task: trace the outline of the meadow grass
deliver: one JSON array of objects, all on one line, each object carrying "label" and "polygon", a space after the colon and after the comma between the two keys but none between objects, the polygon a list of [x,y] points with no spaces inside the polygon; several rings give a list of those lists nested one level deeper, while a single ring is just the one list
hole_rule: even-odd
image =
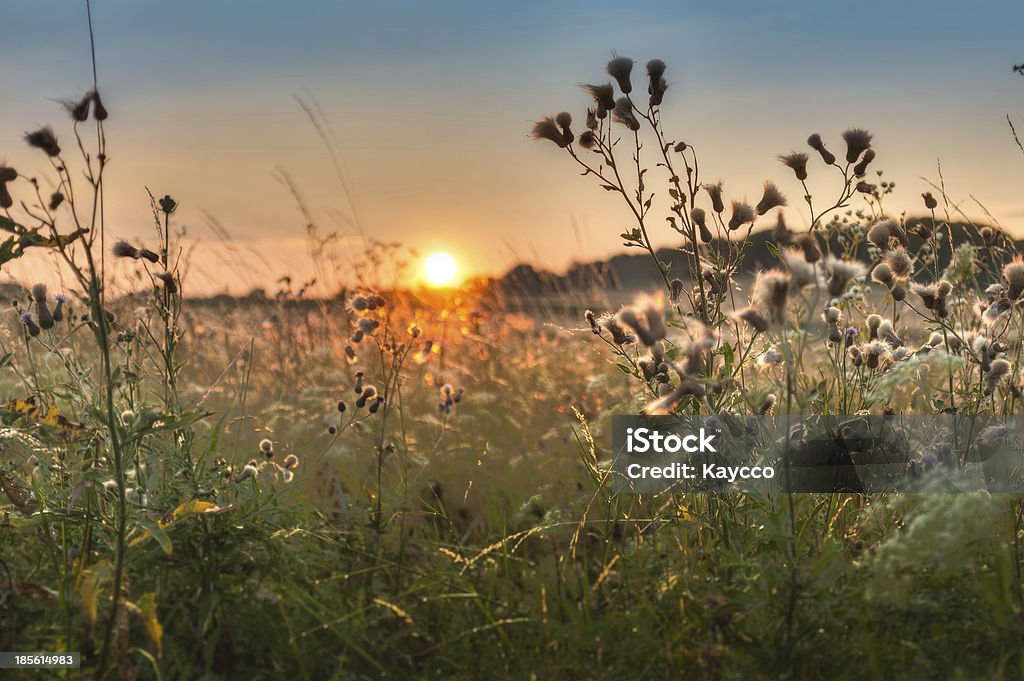
[{"label": "meadow grass", "polygon": [[[0,327],[0,467],[0,650],[82,651],[84,676],[127,679],[572,678],[1021,678],[1021,497],[1005,495],[721,494],[615,495],[609,489],[610,418],[616,414],[1016,414],[1024,269],[1002,231],[985,225],[954,245],[947,197],[923,196],[927,220],[890,219],[882,205],[894,186],[865,180],[875,153],[866,131],[846,131],[838,158],[818,135],[781,160],[805,199],[809,229],[799,234],[778,226],[772,238],[775,266],[745,278],[746,239],[756,222],[786,203],[779,187],[767,182],[759,205],[727,204],[722,183],[702,181],[695,147],[670,138],[661,125],[665,64],[649,62],[646,105],[632,93],[632,60],[616,59],[606,69],[615,83],[587,88],[594,98],[579,137],[567,113],[544,119],[533,130],[624,204],[634,223],[620,238],[650,255],[665,287],[626,306],[584,295],[578,317],[506,303],[478,286],[431,296],[360,279],[327,300],[286,285],[272,298],[194,300],[187,298],[186,252],[174,237],[175,199],[152,197],[154,242],[105,244],[102,207],[107,113],[95,88],[68,107],[74,161],[50,128],[27,140],[51,161],[56,195],[44,196],[35,180],[2,167],[4,200],[0,257],[10,261],[34,249],[58,255],[68,289],[18,292]],[[691,265],[687,273],[672,272],[657,258],[653,230],[673,229]],[[967,462],[921,451],[905,462],[908,475],[923,476]],[[114,259],[141,275],[134,290],[112,296],[108,272]],[[837,182],[833,197],[818,202],[806,188],[807,172],[830,172]],[[355,257],[359,272],[374,272],[395,251],[373,243]],[[942,268],[934,254],[943,238],[957,256]],[[654,206],[668,207],[669,222],[654,224]]]}]

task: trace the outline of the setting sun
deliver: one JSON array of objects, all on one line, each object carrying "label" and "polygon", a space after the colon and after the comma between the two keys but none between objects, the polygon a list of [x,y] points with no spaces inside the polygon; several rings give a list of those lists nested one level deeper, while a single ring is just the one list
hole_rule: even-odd
[{"label": "setting sun", "polygon": [[427,282],[432,286],[439,287],[448,286],[454,282],[457,270],[457,265],[453,257],[447,253],[439,252],[431,255],[424,261],[424,274]]}]

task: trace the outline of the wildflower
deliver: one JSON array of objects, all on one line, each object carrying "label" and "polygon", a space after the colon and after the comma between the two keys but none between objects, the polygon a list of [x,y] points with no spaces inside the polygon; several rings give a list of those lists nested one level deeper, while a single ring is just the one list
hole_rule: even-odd
[{"label": "wildflower", "polygon": [[738,320],[744,322],[753,328],[754,332],[762,333],[766,332],[769,327],[768,321],[764,317],[754,306],[749,306],[735,312],[733,316]]},{"label": "wildflower", "polygon": [[802,250],[804,258],[808,263],[813,264],[819,261],[822,255],[816,239],[811,233],[803,233],[797,237],[795,242]]},{"label": "wildflower", "polygon": [[744,224],[752,223],[756,217],[754,210],[745,202],[732,201],[732,215],[728,224],[729,230],[734,231]]},{"label": "wildflower", "polygon": [[852,345],[855,338],[857,334],[857,329],[852,326],[848,326],[845,331],[845,343],[846,347],[850,347]]},{"label": "wildflower", "polygon": [[52,128],[48,126],[30,133],[26,133],[24,138],[30,146],[41,149],[50,157],[60,156],[61,150]]},{"label": "wildflower", "polygon": [[40,329],[33,319],[31,312],[26,310],[19,317],[20,321],[26,326],[28,332],[31,337],[37,337],[40,333]]},{"label": "wildflower", "polygon": [[152,251],[143,247],[138,250],[138,257],[146,260],[152,263],[157,263],[160,259],[159,255]]},{"label": "wildflower", "polygon": [[127,425],[135,421],[136,413],[132,410],[126,408],[120,415],[121,422],[126,425]]},{"label": "wildflower", "polygon": [[59,322],[63,320],[63,310],[64,306],[67,302],[67,297],[63,294],[55,294],[55,306],[52,315],[54,321]]},{"label": "wildflower", "polygon": [[263,454],[268,459],[273,457],[273,444],[271,440],[265,438],[260,440],[258,447]]},{"label": "wildflower", "polygon": [[32,287],[32,296],[37,308],[37,314],[39,321],[39,326],[43,329],[49,329],[53,327],[55,323],[54,319],[48,308],[47,299],[47,289],[45,284],[37,283]]},{"label": "wildflower", "polygon": [[715,212],[721,214],[724,210],[724,203],[722,197],[723,184],[721,180],[714,184],[708,183],[704,184],[703,187],[708,194],[712,201],[712,207]]},{"label": "wildflower", "polygon": [[163,285],[168,294],[172,295],[178,292],[178,288],[173,275],[169,272],[155,272],[152,276],[160,281]]},{"label": "wildflower", "polygon": [[616,101],[616,105],[613,111],[613,118],[618,122],[626,126],[631,130],[635,132],[641,128],[640,123],[633,113],[633,105],[627,97],[621,97]]},{"label": "wildflower", "polygon": [[790,278],[789,274],[780,270],[759,271],[754,284],[752,300],[752,306],[761,311],[770,324],[777,325],[782,325],[785,319],[786,305],[790,290]]},{"label": "wildflower", "polygon": [[881,316],[877,314],[871,314],[865,320],[868,331],[869,340],[876,340],[878,336],[878,330],[881,324],[882,320]]},{"label": "wildflower", "polygon": [[848,163],[855,163],[861,155],[863,153],[870,148],[872,137],[870,133],[863,129],[857,128],[852,128],[843,132],[842,136],[847,145],[846,159]]},{"label": "wildflower", "polygon": [[834,306],[829,306],[823,312],[822,317],[826,324],[837,327],[842,319],[842,314],[840,309]]},{"label": "wildflower", "polygon": [[818,281],[818,273],[813,264],[807,262],[800,250],[796,249],[788,249],[781,254],[783,260],[786,264],[790,272],[791,284],[794,289],[798,290],[815,283]]},{"label": "wildflower", "polygon": [[118,240],[112,247],[112,252],[115,257],[122,258],[131,258],[136,260],[140,258],[140,254],[139,250],[124,240]]},{"label": "wildflower", "polygon": [[906,359],[910,356],[911,352],[906,346],[901,346],[896,348],[892,351],[891,356],[893,362],[897,362],[902,361]]},{"label": "wildflower", "polygon": [[650,346],[659,340],[665,338],[667,331],[664,321],[661,298],[643,297],[636,305],[625,307],[616,314],[616,322],[633,330],[645,345]]},{"label": "wildflower", "polygon": [[584,314],[584,317],[588,324],[592,333],[596,335],[600,335],[601,329],[597,322],[595,314],[592,310],[587,309]]},{"label": "wildflower", "polygon": [[607,63],[606,68],[608,74],[614,78],[618,84],[621,91],[624,95],[628,95],[632,89],[630,76],[634,61],[627,57],[615,57]]},{"label": "wildflower", "polygon": [[649,85],[648,90],[650,97],[649,104],[652,108],[661,105],[664,95],[668,88],[667,82],[664,78],[664,73],[667,68],[665,62],[659,59],[652,59],[647,63],[646,68],[649,80]]},{"label": "wildflower", "polygon": [[866,366],[871,369],[878,369],[890,358],[889,345],[882,341],[877,340],[867,343],[862,350]]},{"label": "wildflower", "polygon": [[887,252],[885,256],[885,261],[889,266],[894,277],[903,281],[912,274],[914,266],[912,258],[904,247],[900,246]]},{"label": "wildflower", "polygon": [[613,86],[609,83],[600,85],[584,84],[584,89],[593,97],[597,105],[596,116],[599,119],[604,119],[609,111],[614,110],[615,106],[614,91]]},{"label": "wildflower", "polygon": [[92,101],[92,92],[88,92],[79,100],[64,100],[62,104],[74,122],[83,122],[87,120],[90,112],[90,108]]},{"label": "wildflower", "polygon": [[382,396],[378,395],[373,403],[370,404],[367,411],[371,414],[375,414],[384,403],[386,399]]},{"label": "wildflower", "polygon": [[251,478],[259,474],[259,469],[252,463],[250,463],[245,465],[234,481],[236,483],[240,483],[247,479]]},{"label": "wildflower", "polygon": [[53,192],[48,205],[48,209],[52,211],[56,210],[63,202],[65,198],[61,192]]},{"label": "wildflower", "polygon": [[786,246],[792,243],[793,239],[792,233],[787,226],[782,212],[779,212],[776,224],[773,228],[772,237],[775,244],[780,247]]},{"label": "wildflower", "polygon": [[601,318],[600,324],[609,331],[612,337],[612,341],[617,345],[629,345],[636,342],[636,335],[627,332],[618,324],[615,316],[610,315],[606,315]]},{"label": "wildflower", "polygon": [[806,153],[793,151],[788,154],[778,156],[778,159],[782,164],[794,171],[796,178],[800,181],[805,181],[808,177],[807,168],[808,156]]},{"label": "wildflower", "polygon": [[813,150],[817,151],[826,165],[831,165],[835,163],[836,157],[830,152],[826,148],[819,134],[815,133],[808,137],[807,143]]},{"label": "wildflower", "polygon": [[352,310],[358,312],[365,311],[368,306],[368,302],[366,298],[360,295],[357,295],[351,299],[349,304]]},{"label": "wildflower", "polygon": [[350,337],[350,341],[355,344],[357,344],[361,342],[364,336],[364,332],[361,330],[356,330]]},{"label": "wildflower", "polygon": [[983,322],[988,325],[993,325],[1002,317],[1008,313],[1013,308],[1013,303],[1007,298],[1000,298],[985,307],[982,317]]},{"label": "wildflower", "polygon": [[363,390],[363,381],[364,375],[362,371],[358,371],[355,375],[354,393],[357,395],[361,394]]},{"label": "wildflower", "polygon": [[565,140],[565,136],[553,117],[545,117],[535,123],[530,134],[533,139],[537,140],[542,139],[546,139],[553,142],[561,148],[565,148],[568,144]]},{"label": "wildflower", "polygon": [[381,324],[376,320],[368,317],[363,317],[358,320],[357,324],[361,333],[368,335],[373,333]]},{"label": "wildflower", "polygon": [[855,367],[861,367],[864,363],[864,354],[859,346],[854,345],[852,346],[848,346],[847,354],[850,360]]},{"label": "wildflower", "polygon": [[284,459],[282,463],[282,467],[287,470],[296,468],[299,464],[299,458],[293,453],[289,453]]},{"label": "wildflower", "polygon": [[986,387],[983,393],[987,396],[992,395],[998,386],[1009,373],[1011,368],[1011,364],[1008,360],[1000,358],[991,362],[986,380]]},{"label": "wildflower", "polygon": [[867,194],[873,194],[877,188],[875,184],[869,183],[865,181],[859,181],[855,187],[856,191],[860,193]]},{"label": "wildflower", "polygon": [[643,413],[650,415],[661,415],[666,414],[676,407],[682,399],[688,396],[694,397],[698,399],[702,398],[706,392],[703,385],[694,379],[688,378],[681,381],[677,388],[668,390],[663,396],[644,407]]},{"label": "wildflower", "polygon": [[356,359],[356,354],[354,350],[351,345],[346,344],[344,348],[344,352],[347,358],[350,362],[354,362]]},{"label": "wildflower", "polygon": [[923,199],[925,207],[930,210],[934,210],[937,206],[937,201],[931,192],[926,192],[921,195]]},{"label": "wildflower", "polygon": [[696,207],[691,210],[690,216],[699,231],[701,241],[704,243],[711,243],[713,236],[706,224],[706,214],[703,209]]},{"label": "wildflower", "polygon": [[677,278],[675,278],[670,281],[669,288],[669,299],[671,304],[675,306],[680,304],[685,289],[685,285],[683,281]]},{"label": "wildflower", "polygon": [[561,146],[568,146],[573,142],[575,138],[570,128],[572,120],[571,114],[567,112],[561,112],[556,115],[555,120],[562,132],[564,144]]},{"label": "wildflower", "polygon": [[869,229],[867,235],[868,240],[880,250],[884,252],[889,250],[890,246],[890,239],[896,238],[903,247],[908,246],[906,234],[896,221],[892,219],[885,219],[878,222]]},{"label": "wildflower", "polygon": [[585,149],[593,149],[597,143],[597,138],[594,132],[590,130],[585,130],[580,136],[578,142],[581,147]]},{"label": "wildflower", "polygon": [[868,149],[864,154],[861,160],[854,168],[854,175],[857,177],[862,177],[866,174],[867,168],[874,159],[876,155],[874,149]]},{"label": "wildflower", "polygon": [[98,90],[93,89],[91,93],[93,104],[93,118],[97,121],[103,121],[107,119],[109,114],[103,103]]},{"label": "wildflower", "polygon": [[770,346],[767,350],[758,357],[757,363],[763,367],[776,366],[782,364],[784,360],[784,355],[776,349]]},{"label": "wildflower", "polygon": [[894,283],[894,276],[891,268],[887,263],[883,262],[876,265],[871,274],[873,280],[886,286],[889,287]]},{"label": "wildflower", "polygon": [[1010,299],[1015,301],[1021,298],[1024,293],[1024,261],[1020,256],[1016,256],[1013,260],[1004,267],[1002,273],[1004,279],[1007,285],[1007,295]]},{"label": "wildflower", "polygon": [[346,411],[347,407],[346,403],[342,400],[339,400],[337,404],[337,410],[339,413],[343,413]]},{"label": "wildflower", "polygon": [[902,341],[895,332],[892,322],[887,319],[883,319],[880,323],[877,329],[877,334],[878,338],[886,342],[892,347],[897,348],[903,345]]},{"label": "wildflower", "polygon": [[377,389],[372,385],[367,385],[360,394],[355,403],[357,408],[363,408],[369,400],[374,399],[377,395]]},{"label": "wildflower", "polygon": [[337,433],[337,429],[334,425],[330,425],[328,429],[328,434],[333,436]]},{"label": "wildflower", "polygon": [[866,275],[866,268],[862,263],[855,261],[843,260],[829,256],[822,264],[827,278],[826,285],[829,294],[833,296],[839,296],[845,293],[847,288],[850,283]]},{"label": "wildflower", "polygon": [[15,169],[7,166],[0,166],[0,184],[2,184],[13,181],[17,178],[18,174]]},{"label": "wildflower", "polygon": [[767,181],[764,184],[763,195],[756,207],[757,215],[763,215],[774,208],[786,205],[786,199],[773,182]]},{"label": "wildflower", "polygon": [[952,290],[952,286],[947,280],[940,280],[939,282],[928,285],[918,284],[912,284],[911,291],[921,298],[923,305],[928,309],[936,313],[938,317],[943,318],[947,317],[949,313],[946,300]]}]

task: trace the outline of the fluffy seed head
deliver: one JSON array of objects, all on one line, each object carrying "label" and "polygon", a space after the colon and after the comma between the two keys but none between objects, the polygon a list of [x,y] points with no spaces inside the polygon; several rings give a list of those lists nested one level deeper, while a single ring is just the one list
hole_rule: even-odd
[{"label": "fluffy seed head", "polygon": [[1004,266],[1002,273],[1004,279],[1007,285],[1007,296],[1012,300],[1019,300],[1024,294],[1024,261],[1020,256],[1016,256],[1011,262]]},{"label": "fluffy seed head", "polygon": [[790,277],[788,273],[780,270],[760,271],[754,285],[752,299],[752,306],[763,312],[764,316],[772,325],[780,326],[785,322],[786,305],[790,291]]},{"label": "fluffy seed head", "polygon": [[724,203],[722,198],[723,184],[721,180],[716,183],[707,183],[702,186],[708,194],[712,201],[712,207],[715,212],[721,214],[724,210]]},{"label": "fluffy seed head", "polygon": [[641,126],[633,111],[633,105],[627,97],[620,97],[616,102],[613,112],[613,117],[615,121],[624,125],[634,132],[638,131]]},{"label": "fluffy seed head", "polygon": [[734,231],[738,229],[745,224],[751,223],[755,220],[756,216],[754,209],[747,203],[733,200],[732,203],[732,215],[729,221],[728,226],[729,230]]},{"label": "fluffy seed head", "polygon": [[889,266],[894,277],[903,281],[913,273],[913,261],[906,248],[901,246],[887,252],[885,256],[885,263]]},{"label": "fluffy seed head", "polygon": [[545,139],[553,142],[561,148],[565,148],[568,144],[565,140],[565,136],[559,127],[554,118],[547,116],[535,122],[530,134],[532,138],[536,140]]},{"label": "fluffy seed head", "polygon": [[115,257],[126,258],[139,259],[140,255],[139,250],[126,241],[122,240],[118,240],[112,247],[112,253]]},{"label": "fluffy seed head", "polygon": [[632,87],[630,77],[634,62],[633,60],[627,57],[615,57],[606,64],[607,73],[615,79],[622,93],[627,94],[631,93]]},{"label": "fluffy seed head", "polygon": [[590,84],[584,85],[584,89],[593,97],[597,105],[596,117],[600,119],[605,118],[607,112],[615,109],[614,87],[609,83],[605,84],[597,85]]},{"label": "fluffy seed head", "polygon": [[829,256],[824,262],[824,269],[827,277],[826,282],[827,289],[830,295],[837,296],[844,294],[850,283],[866,275],[866,267],[858,261],[844,260]]},{"label": "fluffy seed head", "polygon": [[763,215],[774,208],[786,205],[786,200],[784,196],[778,189],[773,182],[765,181],[762,197],[756,207],[757,215]]},{"label": "fluffy seed head", "polygon": [[835,155],[828,151],[825,146],[820,135],[815,133],[808,137],[807,144],[813,149],[818,152],[824,162],[828,165],[835,163],[836,159]]},{"label": "fluffy seed head", "polygon": [[862,154],[870,148],[872,136],[868,131],[860,128],[852,128],[843,132],[842,136],[847,145],[846,161],[850,163],[855,163]]},{"label": "fluffy seed head", "polygon": [[807,165],[809,159],[807,153],[794,151],[787,154],[781,155],[777,158],[782,164],[793,170],[797,179],[803,181],[808,178]]},{"label": "fluffy seed head", "polygon": [[59,156],[61,149],[57,141],[56,136],[51,127],[47,126],[30,133],[26,133],[24,139],[30,146],[40,149],[45,152],[48,156],[53,157]]},{"label": "fluffy seed head", "polygon": [[802,233],[796,239],[796,244],[801,248],[804,258],[808,263],[813,264],[819,261],[822,255],[816,239],[811,233]]}]

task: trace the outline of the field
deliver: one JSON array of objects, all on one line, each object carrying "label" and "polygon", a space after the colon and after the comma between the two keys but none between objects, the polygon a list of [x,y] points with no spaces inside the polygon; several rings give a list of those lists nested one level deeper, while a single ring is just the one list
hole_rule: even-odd
[{"label": "field", "polygon": [[[756,207],[735,199],[700,175],[697,152],[663,129],[664,64],[652,59],[644,73],[617,57],[605,69],[615,85],[590,87],[586,114],[542,117],[533,129],[540,162],[566,164],[568,181],[587,182],[632,224],[616,240],[648,257],[660,284],[642,291],[589,288],[543,298],[515,297],[485,279],[438,290],[403,286],[403,249],[367,242],[352,276],[332,296],[315,296],[288,280],[268,296],[200,298],[188,295],[188,250],[177,238],[175,211],[188,197],[152,196],[153,237],[145,243],[112,242],[102,218],[108,115],[97,89],[69,107],[64,121],[25,138],[51,164],[54,193],[0,163],[0,264],[41,252],[51,255],[66,285],[6,287],[0,342],[0,651],[81,651],[82,669],[50,672],[65,678],[178,679],[572,678],[1011,679],[1024,677],[1024,496],[981,489],[962,493],[725,493],[612,494],[611,418],[638,413],[737,418],[802,415],[984,418],[983,441],[961,445],[937,427],[930,448],[911,451],[899,463],[901,477],[927,483],[988,460],[997,441],[1019,456],[1024,264],[1003,227],[969,221],[940,187],[921,196],[920,217],[888,215],[884,203],[895,188],[874,172],[872,135],[861,129],[808,138],[806,152],[787,153]],[[753,262],[749,246],[787,200],[780,186],[808,213],[809,230],[792,232],[780,221],[767,239],[770,263]],[[650,234],[674,228],[685,272],[663,264]],[[335,266],[311,227],[311,272]],[[834,178],[829,198],[810,196],[808,173]],[[12,671],[3,678],[39,678],[46,672]],[[138,276],[113,281],[114,266]],[[1006,479],[1020,479],[1016,458]]]}]

